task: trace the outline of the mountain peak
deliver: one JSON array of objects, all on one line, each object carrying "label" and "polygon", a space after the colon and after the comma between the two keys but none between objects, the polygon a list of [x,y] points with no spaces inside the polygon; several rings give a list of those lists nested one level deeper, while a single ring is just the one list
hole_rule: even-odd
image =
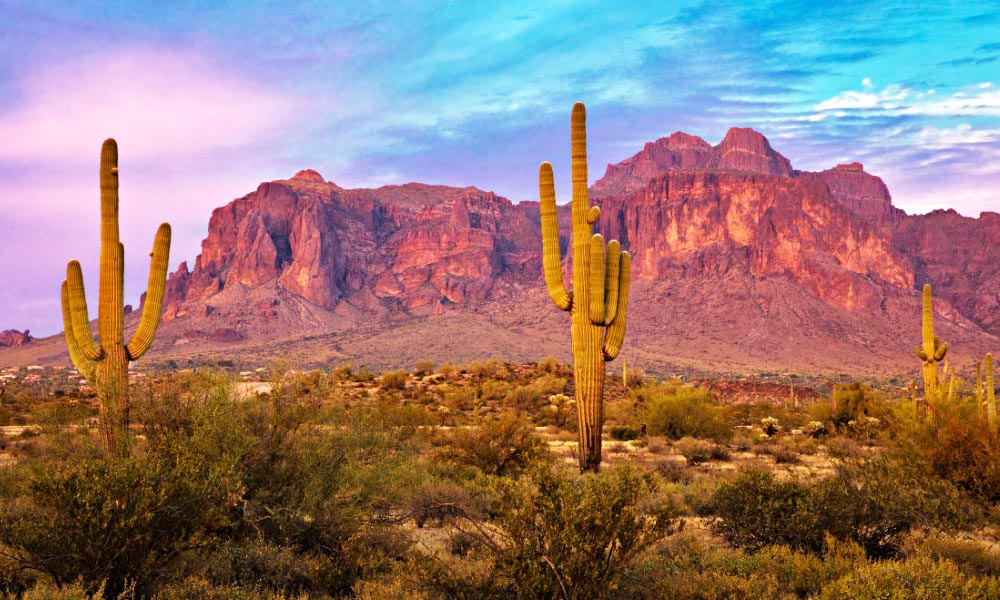
[{"label": "mountain peak", "polygon": [[731,127],[725,137],[716,148],[720,153],[718,168],[725,170],[747,171],[765,174],[783,176],[790,176],[793,172],[790,162],[783,156],[774,150],[765,136],[751,128]]},{"label": "mountain peak", "polygon": [[296,173],[290,180],[306,181],[317,182],[321,183],[325,181],[322,175],[314,169],[304,169]]}]

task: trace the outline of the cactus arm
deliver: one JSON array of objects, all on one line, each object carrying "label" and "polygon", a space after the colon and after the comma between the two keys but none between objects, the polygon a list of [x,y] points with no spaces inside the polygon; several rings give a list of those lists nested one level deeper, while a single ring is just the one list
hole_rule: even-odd
[{"label": "cactus arm", "polygon": [[600,216],[600,208],[597,206],[591,206],[587,213],[586,220],[587,224],[592,224],[596,223]]},{"label": "cactus arm", "polygon": [[[95,362],[85,357],[78,342],[74,332],[72,312],[70,307],[69,292],[69,287],[67,281],[63,281],[61,288],[61,301],[65,336],[71,362],[80,374],[89,381],[92,381]],[[86,335],[89,339],[89,330]]]},{"label": "cactus arm", "polygon": [[934,354],[934,361],[940,361],[944,359],[947,353],[948,349],[948,343],[944,343],[937,347]]},{"label": "cactus arm", "polygon": [[606,361],[613,361],[618,355],[621,349],[624,338],[626,323],[627,304],[630,280],[630,256],[628,252],[621,252],[621,259],[618,306],[617,315],[613,323],[607,329],[603,345],[603,353]]},{"label": "cactus arm", "polygon": [[99,360],[103,354],[102,348],[94,341],[90,329],[89,316],[81,267],[78,261],[74,260],[67,264],[67,302],[71,318],[70,323],[73,329],[73,333],[82,356],[88,360]]},{"label": "cactus arm", "polygon": [[916,346],[914,349],[916,356],[922,361],[926,362],[928,359],[928,357],[921,346]]},{"label": "cactus arm", "polygon": [[134,360],[139,358],[145,354],[151,346],[160,321],[163,304],[171,238],[171,229],[169,224],[163,222],[158,229],[151,254],[150,270],[145,303],[140,323],[136,331],[127,346],[128,355]]},{"label": "cactus arm", "polygon": [[571,309],[572,303],[571,293],[567,291],[563,278],[558,231],[558,221],[555,197],[553,171],[550,163],[544,161],[539,169],[540,206],[543,250],[543,266],[546,283],[550,297],[555,305],[561,310],[567,311]]},{"label": "cactus arm", "polygon": [[612,240],[607,244],[606,264],[605,287],[605,314],[603,324],[608,325],[613,324],[617,315],[619,296],[621,254],[620,245],[617,240]]},{"label": "cactus arm", "polygon": [[589,274],[590,297],[589,316],[591,324],[600,326],[605,324],[605,249],[603,236],[599,234],[594,234],[591,239],[590,250],[590,262],[591,266]]}]

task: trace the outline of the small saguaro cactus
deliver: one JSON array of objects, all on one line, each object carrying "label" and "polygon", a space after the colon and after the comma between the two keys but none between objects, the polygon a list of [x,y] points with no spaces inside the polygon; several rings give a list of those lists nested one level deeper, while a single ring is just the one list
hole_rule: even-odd
[{"label": "small saguaro cactus", "polygon": [[982,367],[981,362],[977,361],[976,364],[976,379],[974,392],[974,396],[977,408],[977,413],[980,417],[984,414],[983,395],[983,390]]},{"label": "small saguaro cactus", "polygon": [[128,401],[128,362],[142,357],[152,344],[162,311],[171,237],[171,227],[166,222],[160,225],[154,240],[146,298],[139,326],[128,343],[124,341],[124,311],[123,288],[124,249],[119,236],[119,196],[118,151],[116,141],[108,138],[102,146],[100,172],[101,210],[101,240],[98,327],[99,341],[95,342],[92,336],[80,262],[73,260],[68,263],[66,280],[62,284],[62,306],[66,341],[71,359],[78,372],[92,383],[97,390],[100,402],[100,426],[103,447],[108,454],[115,456],[127,453]]},{"label": "small saguaro cactus", "polygon": [[923,363],[923,376],[925,401],[931,410],[938,399],[938,387],[937,364],[945,358],[948,348],[948,343],[942,343],[940,339],[934,335],[933,322],[932,292],[930,284],[925,284],[923,288],[922,327],[922,345],[915,348],[916,355]]},{"label": "small saguaro cactus", "polygon": [[572,194],[571,211],[572,215],[573,291],[567,290],[563,279],[552,165],[545,161],[539,168],[540,206],[543,249],[543,267],[549,295],[559,309],[570,312],[576,400],[578,412],[579,463],[581,471],[598,471],[601,463],[601,440],[603,421],[603,389],[606,361],[612,361],[619,355],[624,337],[630,273],[630,255],[620,250],[619,242],[612,240],[605,246],[604,237],[592,232],[592,225],[599,219],[600,207],[590,206],[587,180],[586,119],[584,104],[575,103],[571,118]]},{"label": "small saguaro cactus", "polygon": [[989,427],[991,432],[997,433],[997,407],[995,393],[992,355],[988,352],[985,357],[986,387],[986,398],[987,408],[986,406]]}]

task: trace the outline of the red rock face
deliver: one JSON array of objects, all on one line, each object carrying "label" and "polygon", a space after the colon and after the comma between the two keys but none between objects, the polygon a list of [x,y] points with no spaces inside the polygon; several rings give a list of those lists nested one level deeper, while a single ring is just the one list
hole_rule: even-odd
[{"label": "red rock face", "polygon": [[[633,255],[634,277],[652,290],[665,283],[687,291],[713,281],[754,286],[753,306],[785,306],[789,287],[830,310],[826,324],[837,322],[845,312],[878,315],[910,305],[919,315],[919,298],[913,289],[930,281],[944,313],[950,310],[992,332],[1000,334],[1000,268],[989,252],[1000,240],[1000,216],[986,212],[981,219],[967,219],[952,212],[911,217],[894,207],[885,184],[857,162],[814,173],[797,171],[759,132],[734,127],[716,147],[691,134],[677,133],[648,144],[636,155],[612,167],[593,185],[592,198],[602,209],[597,227],[607,238],[617,238]],[[322,332],[327,315],[349,314],[354,323],[394,315],[429,315],[467,307],[490,314],[510,314],[494,306],[518,300],[513,290],[541,287],[540,229],[537,201],[516,205],[488,191],[411,183],[374,189],[345,190],[307,169],[289,180],[273,181],[215,211],[193,270],[183,264],[168,280],[166,321],[186,315],[225,324],[252,338],[255,323],[272,322],[294,331],[296,315],[308,313],[312,328]],[[566,278],[570,282],[569,206],[559,209]],[[655,299],[634,297],[637,314],[656,312],[647,304]],[[785,307],[789,319],[799,318],[796,307]],[[767,297],[768,290],[784,290],[782,298]],[[700,298],[674,298],[676,302],[699,303]],[[629,325],[643,340],[642,324]],[[216,331],[196,324],[192,331]],[[298,303],[303,298],[320,312]]]},{"label": "red rock face", "polygon": [[413,184],[368,190],[344,190],[305,170],[292,179],[261,184],[257,191],[215,210],[193,272],[184,264],[168,279],[168,319],[184,301],[210,298],[235,283],[250,289],[271,284],[300,296],[322,308],[333,309],[342,297],[367,289],[390,306],[398,306],[408,311],[440,311],[440,307],[485,301],[496,279],[505,271],[534,274],[537,257],[522,250],[532,244],[526,237],[535,232],[527,215],[504,198],[472,188],[463,189]]},{"label": "red rock face", "polygon": [[594,193],[598,195],[629,193],[642,189],[652,177],[670,170],[729,170],[781,176],[791,176],[793,172],[790,161],[772,149],[767,139],[759,133],[749,128],[731,128],[719,145],[713,147],[699,137],[680,132],[647,144],[641,152],[615,165],[608,165],[605,175],[593,185]]},{"label": "red rock face", "polygon": [[651,179],[644,190],[628,194],[603,197],[599,228],[607,237],[618,238],[633,255],[633,268],[639,276],[657,279],[725,273],[734,268],[756,275],[788,275],[833,306],[849,309],[877,307],[882,300],[881,281],[897,287],[913,287],[913,273],[907,261],[893,249],[890,239],[835,201],[822,181],[742,172],[670,171]]},{"label": "red rock face", "polygon": [[898,251],[910,258],[915,266],[916,282],[918,286],[928,283],[932,284],[935,296],[945,299],[961,314],[990,332],[1000,335],[1000,256],[997,251],[1000,240],[1000,214],[984,211],[978,219],[963,217],[953,210],[937,210],[925,215],[908,216],[898,224],[893,233],[893,240]]},{"label": "red rock face", "polygon": [[0,346],[7,347],[13,347],[26,345],[34,340],[30,335],[29,329],[22,332],[15,330],[8,330],[0,331]]},{"label": "red rock face", "polygon": [[890,193],[881,178],[865,173],[862,164],[855,162],[848,164],[842,164],[832,169],[816,173],[806,172],[799,173],[800,178],[820,180],[827,185],[833,198],[852,212],[879,226],[890,226],[899,222],[904,218],[905,213],[892,205]]}]

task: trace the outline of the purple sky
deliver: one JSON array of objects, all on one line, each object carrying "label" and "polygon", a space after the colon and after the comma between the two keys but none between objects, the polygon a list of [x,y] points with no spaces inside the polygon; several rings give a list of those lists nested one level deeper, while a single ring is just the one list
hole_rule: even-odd
[{"label": "purple sky", "polygon": [[567,173],[569,108],[576,99],[588,103],[592,179],[641,148],[643,143],[682,129],[716,144],[730,126],[753,126],[800,169],[816,170],[857,159],[886,180],[897,205],[912,213],[950,206],[969,216],[1000,207],[1000,82],[996,75],[1000,51],[1000,11],[990,3],[841,2],[698,2],[585,5],[566,3],[394,3],[356,9],[356,3],[215,3],[207,9],[194,2],[162,3],[25,3],[0,1],[0,326],[46,335],[61,330],[58,290],[69,258],[81,259],[90,296],[96,295],[99,215],[97,172],[100,144],[105,137],[117,137],[121,152],[121,219],[126,250],[126,302],[135,303],[144,286],[155,226],[168,220],[174,227],[171,268],[196,256],[212,209],[255,189],[258,183],[311,167],[346,188],[418,181],[483,187],[516,200],[534,198],[538,162],[551,159],[558,173]]}]

